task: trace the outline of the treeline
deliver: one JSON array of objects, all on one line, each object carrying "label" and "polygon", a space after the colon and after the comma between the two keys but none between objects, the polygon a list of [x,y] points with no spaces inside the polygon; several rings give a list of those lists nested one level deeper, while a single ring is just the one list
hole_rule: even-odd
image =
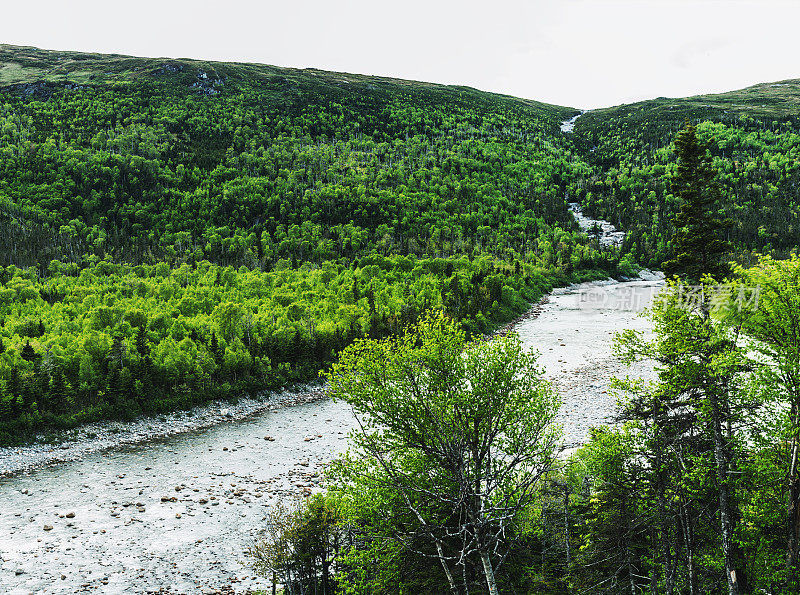
[{"label": "treeline", "polygon": [[58,428],[107,417],[128,418],[143,412],[153,413],[188,406],[210,398],[228,397],[309,379],[334,359],[337,352],[358,337],[377,337],[396,332],[431,307],[442,307],[473,333],[486,332],[521,312],[555,285],[605,276],[618,270],[613,258],[586,247],[586,237],[565,233],[558,243],[570,246],[570,266],[549,268],[540,263],[507,263],[486,257],[442,259],[373,255],[346,265],[333,262],[265,272],[213,265],[207,261],[171,268],[165,263],[131,266],[104,261],[82,269],[71,263],[51,262],[49,275],[40,279],[34,269],[3,268],[0,272],[0,443],[7,444],[30,437],[34,431]]}]

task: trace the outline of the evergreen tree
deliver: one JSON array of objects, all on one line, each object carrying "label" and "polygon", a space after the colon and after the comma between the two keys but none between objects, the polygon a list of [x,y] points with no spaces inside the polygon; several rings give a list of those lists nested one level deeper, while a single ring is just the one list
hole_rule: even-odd
[{"label": "evergreen tree", "polygon": [[28,340],[22,350],[21,355],[24,360],[31,362],[36,359],[36,354],[33,348],[30,344],[30,341]]},{"label": "evergreen tree", "polygon": [[149,355],[150,350],[148,345],[146,331],[140,327],[137,332],[135,343],[138,354],[142,357]]},{"label": "evergreen tree", "polygon": [[730,251],[730,244],[719,236],[728,223],[715,215],[719,194],[716,178],[716,172],[712,166],[707,143],[702,143],[697,139],[695,127],[688,124],[677,136],[675,140],[677,159],[676,173],[672,179],[672,192],[683,201],[674,219],[675,233],[672,243],[673,257],[662,265],[667,276],[680,278],[690,283],[698,283],[707,273],[719,281],[730,274],[730,268],[724,256]]},{"label": "evergreen tree", "polygon": [[124,365],[126,357],[126,350],[123,338],[119,336],[114,337],[114,338],[110,353],[109,354],[109,367],[117,370],[121,369]]},{"label": "evergreen tree", "polygon": [[[652,308],[651,315],[655,329],[655,340],[648,341],[635,331],[624,331],[616,347],[627,363],[644,360],[655,361],[658,380],[642,393],[642,386],[634,382],[619,383],[635,395],[625,407],[624,415],[643,424],[647,441],[645,458],[650,459],[657,493],[657,517],[664,521],[663,513],[679,503],[678,518],[684,532],[683,567],[690,571],[687,582],[692,588],[700,578],[694,567],[703,559],[691,542],[687,528],[697,526],[692,510],[714,511],[717,537],[728,595],[737,595],[750,592],[745,558],[739,546],[741,510],[741,482],[738,469],[744,451],[742,432],[759,401],[744,390],[748,368],[743,351],[737,344],[737,332],[711,317],[708,302],[689,309],[676,285],[671,284]],[[669,523],[665,522],[661,529],[665,537],[669,534]],[[713,538],[707,537],[703,541],[706,548]],[[711,585],[700,585],[702,591],[707,592]]]},{"label": "evergreen tree", "polygon": [[211,339],[209,343],[209,349],[211,353],[214,357],[218,365],[221,363],[224,355],[224,353],[220,346],[219,342],[217,338],[216,333],[212,332]]}]

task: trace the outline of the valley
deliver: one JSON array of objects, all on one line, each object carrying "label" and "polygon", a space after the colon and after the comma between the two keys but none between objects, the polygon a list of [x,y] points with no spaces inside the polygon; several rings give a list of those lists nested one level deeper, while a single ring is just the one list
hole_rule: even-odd
[{"label": "valley", "polygon": [[[56,463],[0,479],[0,497],[5,505],[0,513],[0,532],[9,538],[0,543],[0,588],[9,594],[136,590],[143,583],[151,590],[166,589],[178,593],[231,586],[238,590],[264,588],[269,584],[240,565],[241,555],[255,536],[270,504],[321,491],[326,464],[347,446],[346,436],[356,423],[347,403],[324,400],[260,412],[238,421],[224,421],[212,427],[135,445],[107,448],[70,462]],[[609,377],[622,374],[647,374],[647,366],[627,370],[611,354],[611,339],[619,328],[647,328],[647,320],[637,316],[663,284],[657,274],[633,281],[592,283],[556,290],[533,316],[512,326],[525,345],[540,352],[539,362],[564,398],[558,421],[564,426],[564,446],[569,453],[588,439],[588,427],[614,422],[615,399],[609,388]]]},{"label": "valley", "polygon": [[[800,393],[797,381],[800,338],[800,79],[763,83],[734,91],[581,110],[464,86],[262,64],[101,54],[0,44],[0,502],[0,591],[10,593],[243,592],[268,589],[274,571],[287,593],[714,593],[787,593],[800,591]],[[254,545],[263,558],[245,557]]]}]

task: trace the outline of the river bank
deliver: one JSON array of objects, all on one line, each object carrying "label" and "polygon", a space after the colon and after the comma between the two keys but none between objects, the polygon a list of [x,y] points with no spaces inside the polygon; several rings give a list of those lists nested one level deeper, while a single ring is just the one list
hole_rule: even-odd
[{"label": "river bank", "polygon": [[242,420],[265,411],[316,401],[327,397],[322,385],[310,383],[279,392],[267,393],[256,398],[242,397],[235,401],[216,401],[187,410],[152,416],[143,416],[131,421],[108,421],[96,422],[55,434],[56,444],[37,443],[16,447],[0,447],[0,478],[41,467],[78,460],[90,454],[124,446],[130,446],[168,437],[187,432],[201,430],[226,422]]}]

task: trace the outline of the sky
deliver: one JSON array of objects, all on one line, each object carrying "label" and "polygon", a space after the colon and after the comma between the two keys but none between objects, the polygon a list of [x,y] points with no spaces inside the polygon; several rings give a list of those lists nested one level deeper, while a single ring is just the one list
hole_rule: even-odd
[{"label": "sky", "polygon": [[265,63],[280,66],[307,67],[460,85],[584,109],[616,105],[660,96],[677,97],[732,90],[758,83],[800,78],[800,1],[768,0],[497,0],[489,2],[423,0],[285,0],[281,2],[232,0],[31,0],[0,3],[0,42],[51,49]]}]

